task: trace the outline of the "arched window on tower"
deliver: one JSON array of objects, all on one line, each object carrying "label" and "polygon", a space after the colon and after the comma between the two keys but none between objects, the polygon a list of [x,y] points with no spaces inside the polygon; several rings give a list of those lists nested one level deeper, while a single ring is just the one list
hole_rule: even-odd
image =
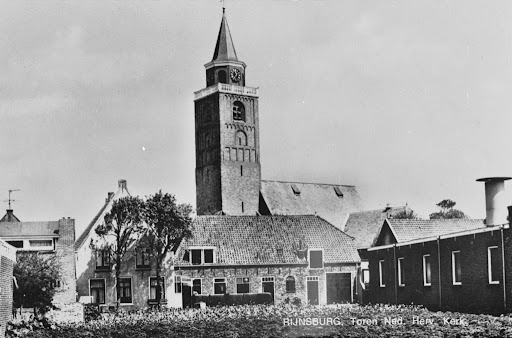
[{"label": "arched window on tower", "polygon": [[245,121],[245,108],[243,104],[239,101],[235,101],[233,104],[233,120],[238,121]]},{"label": "arched window on tower", "polygon": [[238,146],[246,146],[248,145],[247,140],[247,135],[242,131],[240,130],[236,132],[235,137],[235,144]]},{"label": "arched window on tower", "polygon": [[218,76],[218,82],[223,83],[227,83],[227,73],[223,70],[219,70],[217,74]]}]

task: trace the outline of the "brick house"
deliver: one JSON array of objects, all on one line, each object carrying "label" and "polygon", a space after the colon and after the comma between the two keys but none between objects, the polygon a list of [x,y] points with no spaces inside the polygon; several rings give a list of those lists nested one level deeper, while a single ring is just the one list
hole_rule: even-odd
[{"label": "brick house", "polygon": [[[188,293],[193,292],[200,294],[251,293],[270,292],[277,303],[297,297],[304,303],[321,304],[352,302],[354,298],[354,282],[359,262],[359,257],[353,243],[353,239],[320,217],[312,215],[301,215],[297,216],[199,216],[195,219],[192,239],[182,242],[176,253],[175,264],[174,286],[168,300],[175,305],[186,305]],[[186,289],[187,284],[192,288]]]},{"label": "brick house", "polygon": [[38,252],[44,255],[57,255],[61,269],[61,277],[53,301],[54,305],[75,303],[76,299],[75,258],[74,250],[75,234],[75,220],[70,218],[65,218],[55,221],[20,222],[18,218],[13,214],[12,209],[8,209],[6,214],[0,223],[0,238],[12,246],[18,251]]},{"label": "brick house", "polygon": [[386,220],[374,247],[359,250],[361,258],[369,262],[370,279],[365,294],[365,300],[372,303],[421,304],[433,310],[437,310],[482,313],[497,313],[510,312],[512,289],[510,282],[512,275],[512,236],[504,203],[499,201],[502,197],[504,178],[485,178],[487,213],[486,220]]},{"label": "brick house", "polygon": [[16,249],[2,240],[0,238],[0,338],[5,337],[6,323],[10,321],[12,316],[13,294],[13,266],[16,261]]}]

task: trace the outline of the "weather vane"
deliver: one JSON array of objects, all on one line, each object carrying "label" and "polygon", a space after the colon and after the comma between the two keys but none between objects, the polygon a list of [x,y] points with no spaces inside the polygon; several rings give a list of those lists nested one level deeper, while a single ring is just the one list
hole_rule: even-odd
[{"label": "weather vane", "polygon": [[4,202],[8,202],[9,208],[10,210],[11,208],[11,202],[18,201],[16,200],[11,199],[11,193],[15,191],[20,191],[20,189],[9,189],[8,192],[8,196],[9,196],[8,200],[4,200]]}]

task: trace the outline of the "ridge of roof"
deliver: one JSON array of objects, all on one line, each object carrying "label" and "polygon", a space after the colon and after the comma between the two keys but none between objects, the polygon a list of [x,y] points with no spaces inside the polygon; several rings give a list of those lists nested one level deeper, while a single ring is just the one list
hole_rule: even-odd
[{"label": "ridge of roof", "polygon": [[338,184],[328,183],[324,183],[306,182],[292,181],[272,180],[263,180],[262,178],[261,182],[270,182],[281,183],[298,184],[317,185],[333,186],[350,187],[355,187],[355,185]]}]

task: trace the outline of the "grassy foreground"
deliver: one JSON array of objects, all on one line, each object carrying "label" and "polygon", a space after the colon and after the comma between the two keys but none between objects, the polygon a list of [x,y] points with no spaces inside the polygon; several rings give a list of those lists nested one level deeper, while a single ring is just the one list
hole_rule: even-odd
[{"label": "grassy foreground", "polygon": [[512,317],[508,315],[497,317],[486,315],[477,315],[443,312],[431,312],[419,306],[398,306],[382,305],[364,306],[352,305],[315,307],[311,306],[298,307],[288,304],[270,306],[253,305],[199,309],[184,309],[156,311],[144,311],[111,315],[79,325],[67,325],[25,332],[24,337],[152,337],[220,337],[235,338],[258,337],[431,337],[512,337]]}]

